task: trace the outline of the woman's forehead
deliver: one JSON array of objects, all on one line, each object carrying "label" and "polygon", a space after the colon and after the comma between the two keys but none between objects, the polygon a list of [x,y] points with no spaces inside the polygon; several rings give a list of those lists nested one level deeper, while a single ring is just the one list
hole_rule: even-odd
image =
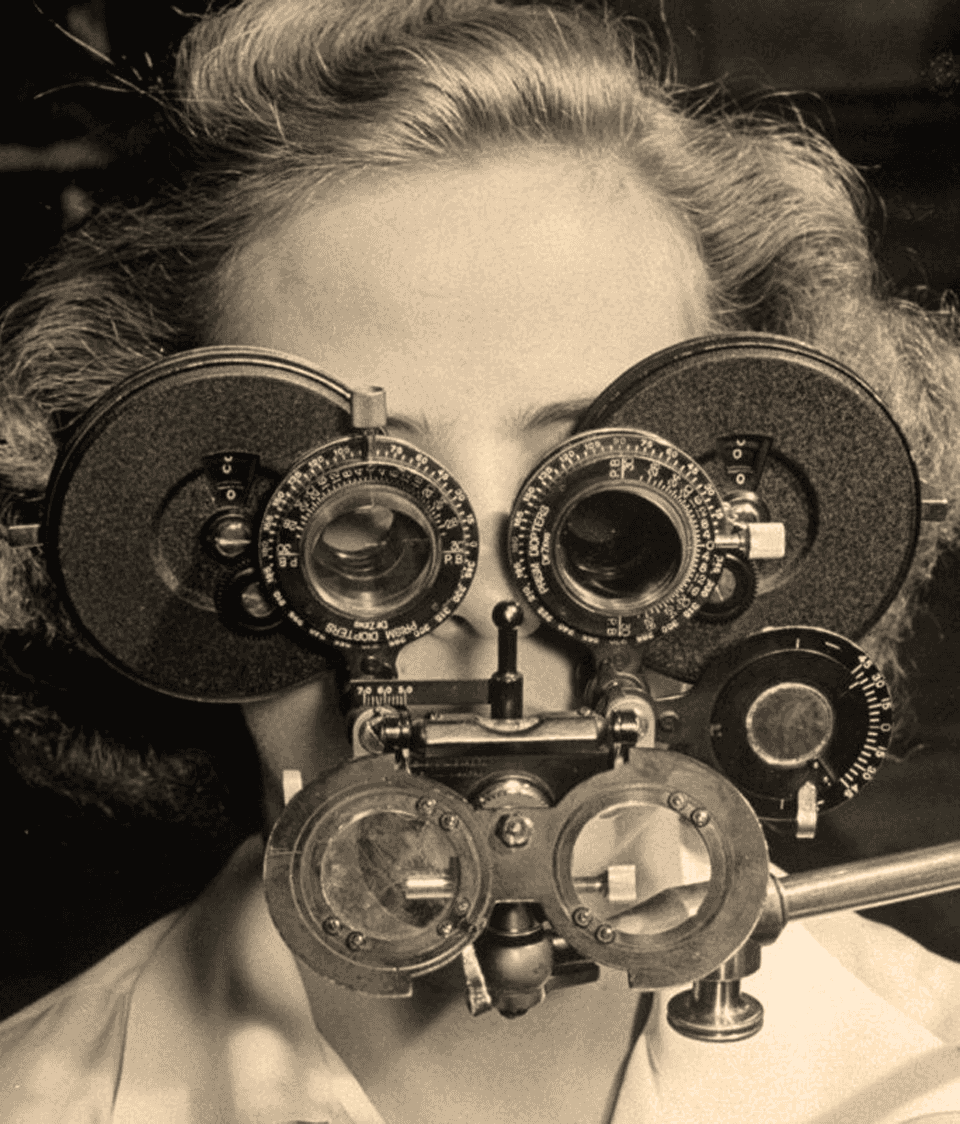
[{"label": "woman's forehead", "polygon": [[578,380],[598,391],[624,369],[654,351],[705,331],[708,325],[706,273],[693,248],[653,192],[628,177],[547,154],[543,158],[518,157],[361,180],[310,207],[238,254],[224,283],[224,311],[215,342],[268,346],[305,357],[346,382],[382,383],[401,412],[423,407],[423,392],[455,395],[449,406],[461,406],[464,389],[475,385],[507,393],[512,408],[525,410],[578,395]]}]

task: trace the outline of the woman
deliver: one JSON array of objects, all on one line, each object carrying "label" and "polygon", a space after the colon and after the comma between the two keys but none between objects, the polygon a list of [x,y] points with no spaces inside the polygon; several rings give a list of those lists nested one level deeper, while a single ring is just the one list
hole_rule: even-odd
[{"label": "woman", "polygon": [[[877,388],[904,428],[924,477],[945,494],[957,494],[957,353],[935,320],[877,295],[856,176],[824,142],[799,127],[686,111],[614,23],[576,10],[464,0],[440,3],[252,0],[198,22],[180,50],[176,111],[195,164],[184,189],[134,213],[104,212],[82,228],[7,319],[2,464],[9,511],[42,497],[62,427],[117,380],[160,356],[202,344],[258,345],[301,356],[349,385],[384,385],[394,433],[407,437],[451,469],[476,509],[481,542],[496,543],[519,485],[541,455],[570,433],[582,409],[623,370],[659,349],[708,332],[764,329],[802,338],[844,361]],[[556,994],[520,1020],[472,1019],[442,980],[423,984],[409,1001],[378,1000],[317,982],[308,994],[266,911],[259,875],[262,842],[250,839],[195,906],[158,922],[82,977],[14,1017],[0,1031],[4,1120],[383,1122],[524,1119],[533,1121],[824,1120],[902,1122],[960,1107],[960,1069],[946,1043],[960,1039],[960,971],[895,934],[851,916],[787,930],[750,986],[767,1007],[768,1025],[757,1039],[721,1047],[689,1042],[667,1029],[659,1000],[651,1016],[617,973]],[[99,779],[103,797],[175,800],[193,731],[173,726],[155,746],[138,730],[125,747],[109,718],[118,698],[74,700],[27,689],[6,703],[6,724],[23,768],[65,789]],[[263,770],[265,828],[281,813],[283,773],[298,769],[307,781],[348,753],[330,676],[308,684],[243,708]],[[443,627],[400,651],[399,674],[419,678],[482,678],[496,662],[490,606],[515,595],[499,551],[484,552],[469,595]],[[84,664],[34,554],[4,550],[3,624],[38,669],[56,653],[61,682]],[[529,634],[523,658],[532,712],[572,706],[572,658],[547,637]],[[871,639],[875,652],[890,665],[914,594],[937,554],[928,532],[908,584]]]}]

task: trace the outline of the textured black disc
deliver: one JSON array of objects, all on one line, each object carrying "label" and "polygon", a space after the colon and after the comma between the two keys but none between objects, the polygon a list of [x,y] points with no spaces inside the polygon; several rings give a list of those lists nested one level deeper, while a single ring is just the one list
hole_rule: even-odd
[{"label": "textured black disc", "polygon": [[[144,370],[115,387],[82,420],[55,467],[49,488],[42,534],[50,568],[70,612],[85,639],[113,666],[138,682],[165,693],[203,701],[232,701],[265,696],[314,676],[326,666],[322,654],[281,624],[260,630],[232,621],[222,607],[242,604],[242,589],[231,593],[232,585],[255,560],[255,529],[268,496],[299,456],[350,431],[350,398],[347,388],[296,359],[261,349],[207,348],[182,354]],[[209,538],[219,519],[253,528],[253,540],[232,558],[221,558],[210,547]]]},{"label": "textured black disc", "polygon": [[902,584],[914,553],[921,509],[919,483],[906,441],[884,405],[858,377],[834,360],[792,339],[756,334],[695,340],[661,352],[627,371],[596,400],[579,426],[580,431],[614,426],[641,429],[666,439],[700,462],[721,490],[730,479],[729,451],[738,438],[770,439],[757,489],[773,520],[785,524],[787,549],[783,560],[758,562],[756,596],[742,614],[729,621],[698,619],[644,646],[645,661],[651,669],[688,682],[695,681],[713,654],[765,627],[801,625],[823,628],[857,639],[880,618]]}]

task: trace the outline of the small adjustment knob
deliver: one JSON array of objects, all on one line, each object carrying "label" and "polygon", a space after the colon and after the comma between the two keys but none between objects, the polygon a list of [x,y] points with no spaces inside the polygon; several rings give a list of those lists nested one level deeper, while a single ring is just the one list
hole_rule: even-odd
[{"label": "small adjustment knob", "polygon": [[264,594],[258,572],[251,566],[242,566],[226,576],[216,590],[216,603],[220,618],[228,627],[245,634],[267,632],[276,629],[283,620],[283,616]]},{"label": "small adjustment knob", "polygon": [[225,513],[214,518],[207,531],[206,538],[209,549],[219,561],[233,561],[248,551],[253,541],[253,534],[249,519],[242,513]]},{"label": "small adjustment knob", "polygon": [[779,522],[736,524],[732,532],[715,536],[715,545],[719,550],[736,552],[751,560],[782,559],[786,553],[786,534],[784,524]]},{"label": "small adjustment knob", "polygon": [[734,553],[729,553],[724,557],[723,567],[713,591],[698,612],[698,620],[714,623],[726,623],[742,615],[752,603],[756,592],[757,582],[756,569],[751,562]]},{"label": "small adjustment knob", "polygon": [[361,430],[382,430],[386,428],[387,424],[386,395],[383,389],[377,385],[353,390],[351,397],[351,421],[354,428]]},{"label": "small adjustment knob", "polygon": [[519,605],[513,602],[500,602],[493,609],[492,619],[498,630],[498,668],[489,681],[489,700],[492,718],[518,718],[523,716],[523,676],[517,669],[517,652],[518,640],[517,631],[524,619],[523,611]]},{"label": "small adjustment knob", "polygon": [[746,554],[749,559],[780,559],[784,557],[786,552],[785,527],[783,523],[777,522],[760,523],[744,524],[744,530],[746,534],[747,546]]}]

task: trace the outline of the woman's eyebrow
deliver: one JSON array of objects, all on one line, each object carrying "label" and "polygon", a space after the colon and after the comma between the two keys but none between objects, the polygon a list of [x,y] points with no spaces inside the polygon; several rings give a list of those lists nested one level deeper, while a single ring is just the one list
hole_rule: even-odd
[{"label": "woman's eyebrow", "polygon": [[[513,417],[504,416],[504,425],[519,433],[529,432],[562,424],[577,423],[593,402],[593,397],[584,397],[553,403],[540,407],[521,408]],[[449,426],[449,422],[429,418],[424,414],[415,417],[407,414],[398,413],[388,416],[388,430],[438,437]]]},{"label": "woman's eyebrow", "polygon": [[521,412],[517,419],[517,428],[522,431],[535,430],[569,422],[577,423],[593,402],[593,397],[583,397],[549,404],[542,407]]}]

